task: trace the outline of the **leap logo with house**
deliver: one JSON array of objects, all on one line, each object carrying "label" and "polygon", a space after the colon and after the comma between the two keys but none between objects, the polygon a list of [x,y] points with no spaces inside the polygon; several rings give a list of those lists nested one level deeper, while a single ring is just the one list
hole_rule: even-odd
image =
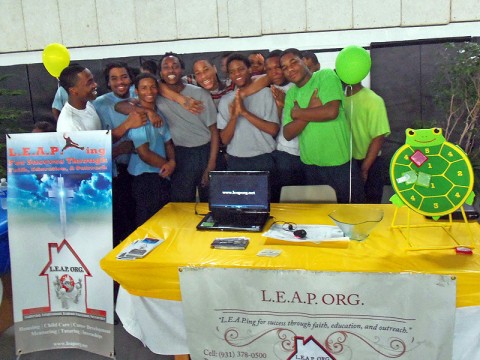
[{"label": "leap logo with house", "polygon": [[85,264],[67,240],[63,240],[60,244],[54,243],[48,243],[48,253],[49,259],[39,276],[45,277],[45,289],[48,294],[48,302],[43,306],[32,308],[27,308],[22,310],[24,320],[32,318],[55,315],[70,315],[83,313],[94,319],[106,321],[106,310],[90,308],[86,297],[88,279],[93,277],[91,273]]},{"label": "leap logo with house", "polygon": [[309,336],[305,341],[304,337],[298,337],[296,335],[294,339],[295,343],[295,348],[293,352],[286,360],[336,360],[334,356],[327,351],[327,349],[318,342],[316,340],[313,336]]},{"label": "leap logo with house", "polygon": [[90,272],[78,255],[65,239],[61,244],[49,243],[49,260],[44,269],[41,271],[40,276],[45,276],[50,283],[49,290],[50,308],[52,312],[68,310],[79,312],[86,312],[86,302],[85,293],[86,279],[91,276]]}]

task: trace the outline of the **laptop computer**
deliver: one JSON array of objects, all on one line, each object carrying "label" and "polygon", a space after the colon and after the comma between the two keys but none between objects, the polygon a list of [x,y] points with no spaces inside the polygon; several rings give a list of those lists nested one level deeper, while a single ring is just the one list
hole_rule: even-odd
[{"label": "laptop computer", "polygon": [[269,218],[270,210],[269,171],[211,171],[209,174],[209,212],[197,226],[197,230],[210,230],[241,231],[260,232]]}]

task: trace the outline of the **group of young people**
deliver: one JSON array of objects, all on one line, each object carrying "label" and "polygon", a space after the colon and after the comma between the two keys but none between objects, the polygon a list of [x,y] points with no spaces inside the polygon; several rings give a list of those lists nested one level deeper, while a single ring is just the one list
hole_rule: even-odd
[{"label": "group of young people", "polygon": [[270,170],[272,202],[279,201],[281,186],[294,185],[326,184],[334,187],[339,203],[379,202],[377,183],[383,178],[382,169],[377,165],[384,138],[390,133],[385,105],[380,97],[360,84],[347,87],[346,96],[341,82],[333,69],[321,69],[315,54],[294,49],[272,51],[265,58],[258,52],[247,57],[239,53],[228,54],[222,58],[221,72],[206,58],[194,60],[192,76],[185,76],[185,66],[180,56],[167,52],[158,63],[158,73],[152,73],[147,69],[134,78],[128,66],[123,63],[109,63],[103,72],[110,92],[97,97],[97,85],[90,71],[79,65],[68,66],[60,75],[60,84],[69,96],[58,117],[57,131],[64,132],[87,130],[111,129],[115,167],[113,182],[114,236],[119,241],[170,201],[195,202],[197,192],[201,201],[207,201],[208,173],[213,170]]}]

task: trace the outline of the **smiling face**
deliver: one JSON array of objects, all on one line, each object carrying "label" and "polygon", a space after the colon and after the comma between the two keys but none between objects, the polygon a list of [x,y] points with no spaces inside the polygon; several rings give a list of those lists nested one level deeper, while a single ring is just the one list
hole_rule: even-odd
[{"label": "smiling face", "polygon": [[311,74],[304,62],[303,63],[302,59],[292,53],[287,53],[281,57],[281,67],[284,75],[287,80],[294,83],[299,87],[305,85],[311,77]]},{"label": "smiling face", "polygon": [[182,83],[181,79],[183,74],[183,70],[180,63],[179,59],[173,56],[167,56],[162,60],[160,72],[160,75],[167,85],[177,85]]},{"label": "smiling face", "polygon": [[142,105],[150,108],[155,105],[156,98],[159,92],[158,88],[158,84],[156,80],[152,78],[148,77],[147,78],[141,79],[138,83],[136,90],[135,90]]},{"label": "smiling face", "polygon": [[77,78],[76,84],[71,88],[71,92],[83,101],[92,101],[96,99],[97,95],[97,84],[94,79],[92,74],[88,68],[78,73]]},{"label": "smiling face", "polygon": [[426,129],[415,129],[408,128],[406,131],[406,144],[410,145],[414,147],[423,147],[439,145],[446,141],[442,133],[442,129],[438,128]]},{"label": "smiling face", "polygon": [[205,60],[200,60],[195,62],[193,66],[193,70],[195,79],[200,86],[206,90],[210,91],[218,89],[218,85],[217,71],[215,67]]},{"label": "smiling face", "polygon": [[129,89],[131,85],[132,81],[126,68],[121,67],[111,68],[109,72],[108,82],[108,86],[112,91],[115,95],[121,98],[125,98],[129,97]]},{"label": "smiling face", "polygon": [[251,81],[251,72],[249,67],[243,61],[239,60],[232,60],[228,65],[228,69],[230,78],[235,85],[240,88],[247,86]]},{"label": "smiling face", "polygon": [[286,81],[286,80],[282,71],[280,63],[280,58],[276,56],[275,57],[271,57],[266,60],[265,65],[266,74],[271,82],[276,85],[283,85]]}]

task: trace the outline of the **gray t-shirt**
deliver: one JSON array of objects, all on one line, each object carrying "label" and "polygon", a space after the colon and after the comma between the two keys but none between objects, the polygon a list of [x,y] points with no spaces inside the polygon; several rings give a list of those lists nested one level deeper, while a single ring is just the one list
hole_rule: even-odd
[{"label": "gray t-shirt", "polygon": [[[283,120],[281,124],[280,130],[277,136],[277,150],[286,152],[292,155],[296,156],[300,156],[299,141],[298,136],[289,141],[284,138],[283,131]],[[283,86],[271,85],[278,88],[286,93],[294,84],[293,83],[289,83]],[[283,119],[283,113],[282,115],[282,121]]]},{"label": "gray t-shirt", "polygon": [[195,147],[207,144],[211,139],[210,126],[216,123],[216,108],[209,92],[201,88],[187,84],[181,92],[182,95],[202,101],[204,105],[204,109],[201,114],[197,115],[191,113],[175,102],[158,95],[156,102],[157,107],[165,114],[172,138],[175,145],[187,147]]},{"label": "gray t-shirt", "polygon": [[[276,142],[272,136],[260,130],[250,123],[246,118],[240,116],[238,117],[234,135],[231,141],[227,146],[227,153],[233,156],[242,157],[251,157],[272,152],[275,148]],[[267,121],[279,124],[279,120],[276,105],[270,89],[266,88],[242,100],[247,110],[260,118]],[[217,120],[217,128],[224,129],[230,119],[229,105],[234,99],[236,92],[232,92],[223,96],[219,104]]]}]

